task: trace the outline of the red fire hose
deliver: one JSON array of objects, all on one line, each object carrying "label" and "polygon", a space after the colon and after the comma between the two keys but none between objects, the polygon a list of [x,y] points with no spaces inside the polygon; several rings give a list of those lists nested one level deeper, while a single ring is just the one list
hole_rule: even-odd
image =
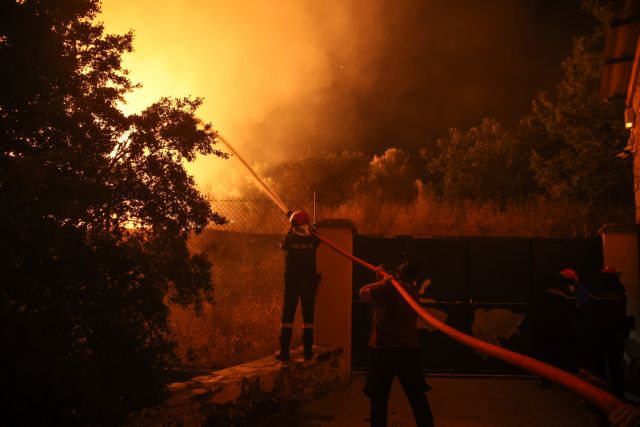
[{"label": "red fire hose", "polygon": [[[551,381],[559,384],[575,392],[603,411],[608,414],[626,404],[608,392],[574,375],[550,365],[529,357],[480,340],[457,330],[447,325],[430,314],[413,299],[396,279],[392,276],[391,283],[405,300],[419,316],[432,326],[453,339],[486,354],[523,369]],[[314,235],[338,253],[374,272],[381,272],[388,275],[384,270],[354,256],[321,235],[317,231],[313,231]]]},{"label": "red fire hose", "polygon": [[[419,316],[432,326],[453,339],[484,353],[494,357],[559,384],[575,392],[604,412],[608,414],[619,408],[627,406],[624,402],[602,389],[572,374],[532,358],[483,341],[463,333],[449,326],[432,316],[413,299],[392,275],[391,283],[405,300]],[[225,143],[251,173],[265,192],[283,212],[289,214],[289,210],[285,203],[266,184],[228,142],[218,134],[218,139]],[[390,277],[384,270],[354,256],[313,230],[313,234],[330,247],[342,255],[374,272],[380,272]]]}]

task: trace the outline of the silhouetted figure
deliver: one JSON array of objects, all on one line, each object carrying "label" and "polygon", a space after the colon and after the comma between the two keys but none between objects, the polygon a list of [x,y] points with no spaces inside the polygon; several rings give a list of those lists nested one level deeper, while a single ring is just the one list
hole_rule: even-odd
[{"label": "silhouetted figure", "polygon": [[[389,394],[394,377],[398,378],[411,407],[418,427],[433,426],[432,412],[425,394],[429,389],[424,379],[420,365],[420,348],[417,327],[417,315],[390,282],[391,276],[379,273],[377,282],[364,286],[360,291],[360,297],[372,303],[373,318],[370,341],[372,363],[364,393],[370,398],[371,410],[371,427],[387,426],[387,406]],[[415,284],[418,274],[416,266],[411,263],[405,263],[399,267],[397,275],[398,280],[414,300],[418,301],[419,297]]]},{"label": "silhouetted figure", "polygon": [[612,411],[608,418],[611,427],[635,427],[640,425],[640,408],[636,406],[627,405],[623,405]]},{"label": "silhouetted figure", "polygon": [[592,285],[584,309],[587,321],[588,335],[586,368],[600,377],[606,379],[613,394],[620,397],[624,395],[624,383],[623,364],[624,344],[629,335],[629,328],[626,313],[627,302],[625,289],[619,279],[621,273],[610,267],[605,267],[597,276]]},{"label": "silhouetted figure", "polygon": [[316,290],[319,283],[320,277],[316,269],[316,251],[320,243],[319,239],[311,233],[309,215],[303,211],[295,211],[289,216],[290,228],[280,244],[280,248],[285,251],[284,287],[284,301],[283,305],[280,341],[280,352],[275,356],[284,362],[290,360],[289,348],[295,314],[299,299],[301,303],[303,322],[303,337],[304,359],[309,361],[313,356],[312,346],[313,346],[314,309]]},{"label": "silhouetted figure", "polygon": [[[578,274],[570,268],[565,268],[554,277],[549,285],[539,296],[535,307],[536,341],[536,355],[541,360],[562,369],[572,372],[577,372],[576,353],[574,329],[577,312],[575,288],[578,282]],[[543,385],[551,385],[543,379]]]},{"label": "silhouetted figure", "polygon": [[[612,411],[608,414],[603,412],[593,404],[587,402],[586,407],[593,410],[597,420],[598,426],[625,427],[635,427],[640,426],[640,408],[637,403],[629,405],[623,404]],[[580,369],[579,374],[581,378],[602,389],[609,390],[609,386],[606,381],[593,373],[585,369]]]}]

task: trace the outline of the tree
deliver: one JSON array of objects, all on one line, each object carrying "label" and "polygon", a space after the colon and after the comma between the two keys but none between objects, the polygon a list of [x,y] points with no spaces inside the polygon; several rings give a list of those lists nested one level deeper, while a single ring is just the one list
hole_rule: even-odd
[{"label": "tree", "polygon": [[[632,206],[632,177],[631,162],[622,160],[618,156],[626,146],[628,135],[623,126],[623,116],[624,106],[621,100],[605,103],[599,97],[599,88],[603,59],[603,30],[602,26],[597,28],[592,36],[576,38],[571,56],[563,62],[564,76],[553,96],[541,92],[533,102],[531,111],[522,121],[521,126],[532,149],[532,165],[536,181],[549,194],[555,197],[585,202],[592,210],[601,210],[609,207]],[[609,16],[598,4],[589,6],[594,14],[602,20]]]},{"label": "tree", "polygon": [[417,177],[417,173],[412,162],[409,154],[398,148],[390,147],[381,155],[374,155],[368,166],[367,170],[359,178],[355,184],[355,195],[358,197],[372,197],[389,201],[406,202],[413,200],[417,195],[416,183]]},{"label": "tree", "polygon": [[502,127],[495,119],[485,118],[479,127],[472,127],[466,132],[455,129],[450,129],[448,137],[436,141],[436,154],[431,157],[424,150],[422,154],[428,161],[428,168],[437,192],[447,199],[462,200],[496,201],[502,203],[527,196],[533,190],[528,153],[522,146],[519,139]]},{"label": "tree", "polygon": [[276,193],[281,194],[289,200],[308,200],[313,193],[317,193],[320,203],[327,206],[340,204],[353,197],[353,185],[362,175],[366,173],[369,159],[364,153],[345,150],[341,152],[320,152],[298,160],[291,160],[283,162],[268,169],[266,173],[273,185]]},{"label": "tree", "polygon": [[99,9],[99,0],[78,0],[59,2],[25,0],[0,3],[0,267],[3,279],[0,289],[1,372],[4,384],[0,392],[5,420],[18,424],[112,424],[132,409],[159,400],[164,386],[166,369],[172,362],[172,343],[167,331],[167,308],[164,301],[198,305],[212,296],[210,264],[203,254],[190,254],[185,243],[191,232],[200,232],[210,221],[222,222],[183,167],[183,162],[193,160],[197,154],[225,155],[214,148],[215,133],[194,116],[201,99],[161,99],[140,114],[125,115],[117,106],[135,86],[121,67],[121,55],[132,50],[132,34],[108,35],[95,19]]}]

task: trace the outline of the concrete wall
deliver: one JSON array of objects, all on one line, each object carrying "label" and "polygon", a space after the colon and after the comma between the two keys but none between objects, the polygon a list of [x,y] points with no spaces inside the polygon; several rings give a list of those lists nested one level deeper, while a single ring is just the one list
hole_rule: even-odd
[{"label": "concrete wall", "polygon": [[[326,244],[322,244],[318,249],[317,258],[318,271],[322,274],[322,280],[317,292],[315,310],[315,343],[322,346],[343,349],[344,355],[340,362],[341,374],[348,378],[351,364],[352,270],[352,261],[335,251]],[[352,222],[348,220],[333,219],[321,221],[318,225],[318,233],[349,253],[353,253],[353,239],[354,227]]]},{"label": "concrete wall", "polygon": [[[603,231],[604,264],[616,267],[622,272],[621,279],[626,288],[628,303],[628,314],[636,317],[636,321],[640,323],[640,267],[638,238],[640,229],[637,224],[640,224],[640,93],[638,89],[640,82],[640,76],[637,72],[631,76],[628,88],[627,104],[635,113],[634,125],[630,132],[629,140],[627,146],[631,148],[633,159],[633,174],[636,224],[624,227],[604,226]],[[640,342],[639,324],[631,334],[634,341]],[[635,64],[637,64],[640,52],[635,51]]]}]

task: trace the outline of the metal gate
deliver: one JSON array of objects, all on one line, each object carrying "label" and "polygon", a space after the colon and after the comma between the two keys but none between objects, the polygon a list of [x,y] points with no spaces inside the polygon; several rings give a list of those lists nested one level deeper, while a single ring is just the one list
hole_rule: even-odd
[{"label": "metal gate", "polygon": [[[376,265],[380,263],[391,270],[406,259],[416,263],[430,284],[421,293],[421,305],[451,326],[476,337],[524,354],[533,354],[533,322],[530,315],[535,294],[546,287],[550,278],[566,267],[574,268],[582,277],[590,277],[602,268],[602,246],[599,238],[577,239],[543,238],[413,238],[409,236],[382,237],[378,236],[356,235],[354,239],[354,254]],[[510,374],[519,372],[506,363],[486,357],[419,322],[419,334],[423,351],[422,360],[423,368],[429,372],[450,373]],[[370,305],[359,299],[358,292],[362,286],[375,280],[373,273],[355,264],[353,274],[352,366],[353,370],[367,370],[369,365],[368,339],[370,330]]]}]

